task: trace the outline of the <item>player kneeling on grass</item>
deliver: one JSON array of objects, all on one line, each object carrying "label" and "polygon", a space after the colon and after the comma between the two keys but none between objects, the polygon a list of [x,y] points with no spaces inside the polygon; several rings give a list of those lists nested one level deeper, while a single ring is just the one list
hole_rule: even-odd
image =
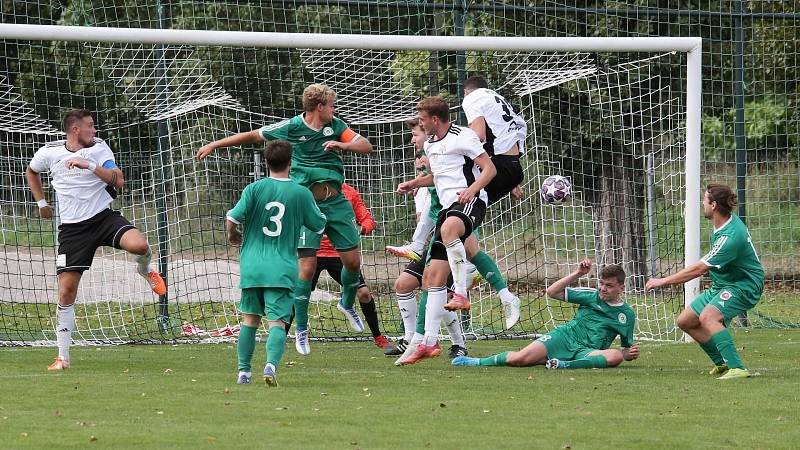
[{"label": "player kneeling on grass", "polygon": [[48,170],[58,200],[60,220],[56,263],[58,282],[57,333],[58,356],[48,370],[62,370],[70,367],[69,349],[75,322],[74,302],[83,272],[90,268],[97,248],[108,245],[135,255],[138,274],[147,280],[152,290],[158,295],[166,294],[166,285],[160,274],[150,268],[151,251],[145,236],[117,211],[109,208],[119,189],[124,186],[123,176],[108,145],[96,136],[97,132],[91,112],[82,109],[69,111],[62,121],[67,140],[48,143],[35,153],[26,171],[26,177],[42,218],[53,218],[54,212],[45,199],[40,173]]},{"label": "player kneeling on grass", "polygon": [[737,204],[736,195],[727,185],[709,184],[703,196],[702,204],[704,216],[712,221],[714,228],[711,238],[711,250],[699,261],[668,277],[649,279],[645,287],[647,291],[677,284],[681,284],[709,273],[712,281],[711,287],[694,300],[677,318],[677,325],[698,343],[715,365],[709,373],[713,375],[721,375],[719,379],[747,378],[752,375],[745,367],[737,351],[731,335],[727,328],[732,319],[754,307],[760,299],[764,284],[764,272],[747,228],[741,219],[731,211]]},{"label": "player kneeling on grass", "polygon": [[[239,309],[244,315],[237,346],[239,375],[236,383],[248,385],[251,381],[251,359],[254,351],[256,332],[264,315],[268,321],[268,337],[266,347],[266,363],[263,373],[265,382],[271,386],[277,386],[276,371],[284,351],[286,336],[285,327],[290,318],[294,302],[293,289],[298,275],[297,246],[302,226],[321,235],[327,221],[317,206],[309,190],[290,180],[289,175],[292,153],[291,143],[277,139],[267,145],[263,155],[270,172],[269,177],[248,185],[234,208],[227,213],[226,227],[228,240],[232,245],[241,245],[240,256],[240,286],[242,293]],[[242,225],[244,229],[243,237],[236,225]]]},{"label": "player kneeling on grass", "polygon": [[[616,367],[624,361],[630,361],[639,357],[639,348],[633,344],[633,332],[635,324],[635,312],[619,297],[624,287],[625,273],[619,265],[606,266],[600,272],[599,289],[567,287],[580,277],[590,272],[592,262],[585,258],[573,273],[550,285],[546,292],[549,297],[580,305],[572,320],[539,338],[520,351],[502,353],[485,358],[458,357],[452,360],[452,364],[458,366],[525,366],[544,365],[550,369],[567,369]],[[608,349],[618,334],[621,340],[621,349]]]}]

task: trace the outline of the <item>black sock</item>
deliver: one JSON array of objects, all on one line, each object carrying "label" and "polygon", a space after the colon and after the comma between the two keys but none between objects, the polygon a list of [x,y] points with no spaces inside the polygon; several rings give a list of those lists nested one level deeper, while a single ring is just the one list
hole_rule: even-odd
[{"label": "black sock", "polygon": [[379,326],[379,322],[377,314],[375,302],[372,297],[369,303],[359,303],[365,319],[371,332],[374,338],[381,335]]}]

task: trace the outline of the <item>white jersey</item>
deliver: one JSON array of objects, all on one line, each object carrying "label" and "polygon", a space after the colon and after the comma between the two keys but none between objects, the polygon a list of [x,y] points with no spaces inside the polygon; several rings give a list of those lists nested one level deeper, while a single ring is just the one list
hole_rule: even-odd
[{"label": "white jersey", "polygon": [[483,148],[491,155],[499,155],[508,152],[517,143],[521,155],[524,150],[524,144],[527,134],[527,126],[525,120],[520,115],[516,113],[504,97],[489,89],[479,88],[467,95],[462,102],[462,108],[469,124],[479,117],[483,117],[486,123],[486,141]]},{"label": "white jersey", "polygon": [[95,137],[95,144],[90,147],[83,148],[75,152],[67,150],[64,141],[57,141],[48,143],[34,154],[29,166],[36,173],[46,172],[50,173],[52,185],[56,192],[61,223],[74,223],[89,219],[104,210],[108,208],[113,199],[106,189],[107,184],[96,175],[87,169],[66,169],[66,162],[74,158],[82,158],[90,160],[100,166],[109,161],[115,162],[114,156],[108,145],[101,139]]},{"label": "white jersey", "polygon": [[[429,159],[437,194],[443,209],[448,208],[457,201],[458,194],[475,181],[480,175],[479,168],[474,164],[473,160],[485,152],[476,133],[469,128],[460,127],[452,123],[444,137],[438,140],[433,135],[425,142],[424,149]],[[488,203],[487,193],[482,189],[476,197]]]}]

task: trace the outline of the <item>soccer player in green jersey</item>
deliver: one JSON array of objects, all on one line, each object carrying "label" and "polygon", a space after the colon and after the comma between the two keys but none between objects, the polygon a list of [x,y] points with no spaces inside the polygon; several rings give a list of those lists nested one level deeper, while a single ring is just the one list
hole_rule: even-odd
[{"label": "soccer player in green jersey", "polygon": [[[309,190],[292,181],[289,177],[292,158],[292,145],[285,141],[276,140],[269,143],[263,154],[270,172],[270,177],[254,182],[246,187],[235,207],[228,212],[226,224],[228,241],[235,245],[241,245],[240,258],[240,286],[242,293],[239,309],[242,313],[243,321],[237,345],[238,365],[238,384],[249,384],[251,380],[251,362],[255,344],[255,336],[262,317],[266,316],[268,323],[268,338],[266,346],[266,363],[263,373],[265,382],[271,386],[277,386],[276,371],[284,351],[286,336],[285,324],[289,321],[294,303],[293,290],[298,272],[297,247],[300,230],[304,227],[320,235],[326,224],[326,218],[317,206]],[[244,228],[243,236],[237,229],[238,224]]]},{"label": "soccer player in green jersey", "polygon": [[754,307],[760,299],[764,282],[764,272],[747,228],[740,218],[731,212],[736,205],[736,195],[728,186],[720,184],[709,184],[703,196],[702,204],[704,216],[712,221],[714,228],[711,238],[711,250],[699,261],[668,277],[648,279],[645,288],[649,290],[679,284],[710,273],[712,285],[691,303],[677,318],[677,325],[697,342],[716,366],[710,370],[710,375],[721,375],[719,379],[745,378],[750,376],[739,355],[727,326],[733,318]]},{"label": "soccer player in green jersey", "polygon": [[[549,369],[567,369],[616,367],[624,361],[637,359],[641,351],[634,343],[635,312],[620,298],[624,285],[625,273],[619,265],[609,265],[600,270],[599,289],[567,287],[591,270],[591,261],[585,258],[574,272],[549,286],[546,291],[549,297],[580,305],[571,321],[542,336],[520,351],[502,353],[485,358],[458,357],[452,360],[454,366],[523,366],[544,365]],[[611,344],[619,334],[621,342],[621,349],[610,349]]]},{"label": "soccer player in green jersey", "polygon": [[[293,149],[290,176],[293,181],[311,190],[320,209],[327,218],[325,233],[339,254],[344,266],[342,273],[342,299],[336,306],[345,316],[353,329],[359,332],[364,331],[364,325],[354,308],[361,264],[359,231],[353,209],[341,191],[344,174],[342,155],[344,151],[365,154],[372,152],[372,145],[368,140],[352,130],[341,120],[334,116],[336,95],[334,91],[324,84],[311,84],[303,92],[303,113],[287,120],[215,141],[200,148],[196,157],[201,160],[218,148],[282,139],[291,143]],[[298,333],[306,332],[308,325],[308,307],[312,281],[316,268],[316,252],[319,248],[321,237],[314,233],[301,233],[299,245],[299,274],[294,291],[295,298],[296,328]]]}]

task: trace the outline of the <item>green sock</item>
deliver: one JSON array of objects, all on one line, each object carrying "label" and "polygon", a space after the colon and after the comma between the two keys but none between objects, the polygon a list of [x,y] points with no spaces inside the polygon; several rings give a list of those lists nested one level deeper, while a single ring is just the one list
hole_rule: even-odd
[{"label": "green sock", "polygon": [[277,368],[284,352],[286,339],[286,332],[284,326],[274,326],[269,329],[269,333],[266,346],[267,354],[266,361]]},{"label": "green sock", "polygon": [[492,356],[480,359],[479,364],[481,366],[508,366],[507,359],[507,355],[511,352],[507,352],[503,352]]},{"label": "green sock", "polygon": [[724,329],[711,336],[711,342],[715,345],[724,362],[729,368],[734,369],[732,368],[745,369],[744,365],[737,351],[731,335],[727,329]]},{"label": "green sock", "polygon": [[311,284],[311,280],[305,280],[298,277],[294,287],[294,308],[295,312],[296,328],[301,329],[308,329],[308,316],[309,300],[312,288]]},{"label": "green sock", "polygon": [[471,261],[475,266],[484,279],[488,281],[494,290],[498,292],[507,287],[507,283],[502,276],[498,267],[492,258],[483,251],[479,251],[472,259]]},{"label": "green sock", "polygon": [[608,364],[606,358],[602,355],[594,355],[592,356],[587,356],[583,358],[575,360],[569,361],[563,361],[565,368],[572,369],[597,368],[606,368]]},{"label": "green sock", "polygon": [[237,342],[238,370],[244,372],[251,372],[251,363],[255,345],[255,340],[257,328],[242,324],[240,330]]},{"label": "green sock", "polygon": [[416,328],[416,332],[423,335],[425,334],[425,320],[426,316],[425,311],[426,309],[428,292],[425,290],[423,290],[421,300],[418,307],[417,321]]},{"label": "green sock", "polygon": [[707,341],[709,342],[703,343],[698,342],[700,346],[711,359],[715,365],[720,366],[724,365],[725,363],[722,356],[715,345],[712,340]]},{"label": "green sock", "polygon": [[346,267],[343,267],[341,272],[342,292],[342,302],[345,307],[352,308],[355,303],[356,293],[359,283],[359,272],[349,272]]}]

